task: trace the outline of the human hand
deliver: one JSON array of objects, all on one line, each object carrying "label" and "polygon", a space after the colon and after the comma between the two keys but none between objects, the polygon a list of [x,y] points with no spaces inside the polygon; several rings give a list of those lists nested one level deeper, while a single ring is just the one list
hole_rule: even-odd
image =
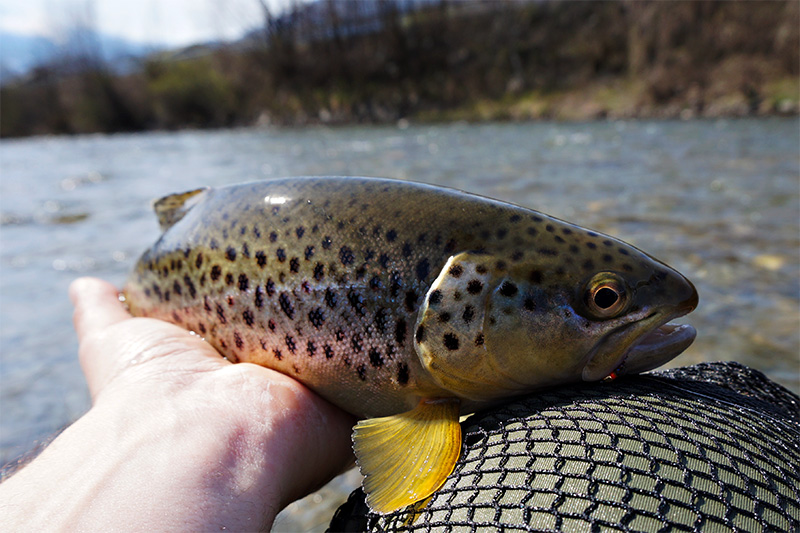
[{"label": "human hand", "polygon": [[75,306],[74,321],[80,344],[79,356],[94,406],[28,465],[0,486],[0,522],[2,530],[89,529],[205,530],[210,529],[247,530],[268,529],[280,508],[324,484],[353,461],[349,436],[354,419],[286,375],[248,363],[231,364],[202,339],[175,325],[149,318],[132,318],[118,300],[116,288],[98,279],[84,278],[74,281],[69,292]]}]

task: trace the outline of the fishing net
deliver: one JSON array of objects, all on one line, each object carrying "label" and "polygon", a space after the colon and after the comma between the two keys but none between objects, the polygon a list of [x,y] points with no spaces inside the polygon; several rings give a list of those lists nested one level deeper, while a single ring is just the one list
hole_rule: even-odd
[{"label": "fishing net", "polygon": [[330,525],[330,531],[475,531],[489,528],[511,531],[800,531],[800,398],[751,369],[735,363],[711,363],[620,379],[611,383],[586,384],[544,392],[471,417],[463,423],[463,451],[453,473],[429,501],[417,505],[418,510],[404,510],[383,517],[369,512],[360,488],[337,511]]}]

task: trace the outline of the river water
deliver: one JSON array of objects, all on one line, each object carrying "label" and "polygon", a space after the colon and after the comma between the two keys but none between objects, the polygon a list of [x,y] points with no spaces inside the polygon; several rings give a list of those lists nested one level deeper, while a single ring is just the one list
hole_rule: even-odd
[{"label": "river water", "polygon": [[[700,295],[700,308],[684,319],[698,328],[698,339],[671,367],[716,360],[735,360],[760,370],[797,393],[800,387],[800,123],[796,118],[704,121],[554,123],[325,128],[276,130],[268,129],[45,138],[0,141],[0,447],[0,463],[12,459],[37,441],[81,415],[90,405],[77,359],[67,286],[78,275],[96,275],[121,285],[137,256],[159,236],[150,207],[152,198],[192,188],[295,175],[359,175],[393,177],[454,187],[520,204],[624,239],[677,268],[695,282]],[[352,473],[324,493],[311,496],[282,515],[275,529],[323,528],[338,502],[359,479]]]}]

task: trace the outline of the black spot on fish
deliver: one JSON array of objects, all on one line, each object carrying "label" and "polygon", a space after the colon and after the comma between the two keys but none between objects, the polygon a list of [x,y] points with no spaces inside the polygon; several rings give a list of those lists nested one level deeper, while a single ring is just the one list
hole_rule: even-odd
[{"label": "black spot on fish", "polygon": [[500,287],[500,295],[507,297],[513,297],[518,291],[517,286],[511,282],[505,280]]},{"label": "black spot on fish", "polygon": [[464,310],[462,314],[462,318],[465,323],[468,324],[472,321],[475,315],[475,310],[473,306],[471,305],[467,305]]},{"label": "black spot on fish", "polygon": [[293,354],[296,352],[296,344],[293,337],[292,336],[287,334],[285,337],[285,343],[290,352]]},{"label": "black spot on fish", "polygon": [[381,307],[378,310],[375,315],[374,323],[378,331],[382,333],[385,332],[386,327],[388,320],[388,314],[386,309]]},{"label": "black spot on fish", "polygon": [[365,365],[362,364],[357,366],[356,370],[359,377],[362,381],[366,381],[366,369]]},{"label": "black spot on fish", "polygon": [[626,249],[622,248],[618,248],[618,252],[623,255],[628,256],[629,254],[629,253]]},{"label": "black spot on fish", "polygon": [[407,332],[407,322],[403,319],[399,319],[395,326],[395,340],[398,344],[403,345]]},{"label": "black spot on fish", "polygon": [[206,278],[206,273],[204,272],[201,276],[199,280],[199,283],[201,287],[203,287],[205,286]]},{"label": "black spot on fish", "polygon": [[417,343],[422,343],[424,340],[425,332],[424,327],[423,325],[419,325],[416,331],[415,335],[415,339]]},{"label": "black spot on fish", "polygon": [[219,304],[216,305],[216,310],[217,316],[219,320],[224,325],[227,321],[223,307]]},{"label": "black spot on fish", "polygon": [[388,268],[389,263],[390,259],[388,255],[386,254],[381,254],[379,258],[379,263],[381,267],[385,269]]},{"label": "black spot on fish", "polygon": [[580,250],[578,246],[573,244],[569,246],[569,251],[574,254],[578,254],[580,251]]},{"label": "black spot on fish", "polygon": [[222,271],[219,265],[213,265],[210,272],[210,276],[211,280],[215,282],[221,277],[222,273]]},{"label": "black spot on fish", "polygon": [[294,317],[294,307],[287,293],[282,292],[279,297],[279,302],[281,309],[287,317],[292,321]]},{"label": "black spot on fish", "polygon": [[304,255],[306,261],[310,260],[313,257],[315,250],[314,246],[308,245],[305,250]]},{"label": "black spot on fish", "polygon": [[451,316],[449,312],[443,312],[439,314],[438,319],[440,322],[445,323],[449,322]]},{"label": "black spot on fish", "polygon": [[609,263],[613,262],[613,258],[612,255],[608,254],[604,254],[602,258],[604,262]]},{"label": "black spot on fish", "polygon": [[536,307],[534,298],[529,296],[524,299],[523,304],[524,309],[528,311],[534,311]]},{"label": "black spot on fish", "polygon": [[225,277],[225,281],[226,285],[230,286],[233,285],[233,281],[234,281],[232,273],[226,273]]},{"label": "black spot on fish", "polygon": [[402,289],[402,278],[400,274],[395,271],[390,274],[390,295],[393,297],[397,297]]},{"label": "black spot on fish", "polygon": [[410,257],[412,255],[413,251],[413,250],[411,246],[408,242],[403,243],[402,251],[402,255],[406,258]]},{"label": "black spot on fish", "polygon": [[205,324],[201,322],[198,322],[198,330],[199,330],[201,334],[205,334],[207,330]]},{"label": "black spot on fish", "polygon": [[587,231],[587,235],[591,237],[597,237],[600,236],[596,233],[591,231]]},{"label": "black spot on fish", "polygon": [[370,280],[369,285],[372,290],[376,290],[377,291],[382,289],[383,287],[382,282],[379,276],[373,276]]},{"label": "black spot on fish", "polygon": [[259,226],[254,225],[252,229],[252,231],[254,235],[257,239],[260,239],[261,237],[261,233],[258,227]]},{"label": "black spot on fish", "polygon": [[515,214],[511,216],[509,220],[515,223],[520,221],[521,220],[521,216],[517,214]]},{"label": "black spot on fish", "polygon": [[330,249],[332,242],[331,238],[329,236],[325,236],[322,240],[321,242],[323,249]]},{"label": "black spot on fish", "polygon": [[277,241],[278,237],[278,236],[276,232],[272,231],[269,235],[269,241],[273,243]]},{"label": "black spot on fish", "polygon": [[173,284],[173,292],[174,290],[175,294],[180,295],[182,294],[182,289],[180,284],[176,279]]},{"label": "black spot on fish", "polygon": [[554,239],[557,243],[562,244],[566,242],[561,236],[555,235],[554,234]]},{"label": "black spot on fish", "polygon": [[467,287],[467,291],[471,294],[477,294],[481,292],[483,288],[483,284],[479,279],[474,279],[469,281]]},{"label": "black spot on fish", "polygon": [[366,311],[363,298],[360,293],[352,289],[348,294],[348,300],[352,308],[353,308],[357,315],[364,316]]},{"label": "black spot on fish", "polygon": [[[249,247],[248,247],[247,243],[243,243],[242,248],[242,256],[246,258],[250,257]],[[245,228],[243,226],[242,228],[242,234],[244,234],[244,232]]]},{"label": "black spot on fish", "polygon": [[418,297],[415,291],[407,291],[405,298],[405,307],[407,311],[412,312],[416,310],[417,301]]},{"label": "black spot on fish", "polygon": [[351,346],[355,352],[361,352],[363,348],[363,341],[361,335],[357,333],[354,333],[351,339]]},{"label": "black spot on fish", "polygon": [[255,255],[255,256],[258,266],[262,268],[266,265],[267,261],[267,257],[264,251],[257,251]]},{"label": "black spot on fish", "polygon": [[379,368],[383,366],[384,362],[383,358],[380,353],[376,348],[372,348],[369,352],[369,360],[371,365],[376,368]]},{"label": "black spot on fish", "polygon": [[484,344],[484,337],[483,333],[479,333],[476,337],[474,341],[474,343],[476,346],[480,346]]},{"label": "black spot on fish", "polygon": [[346,266],[352,264],[355,260],[355,256],[352,249],[346,246],[341,246],[339,253],[339,257],[342,264]]},{"label": "black spot on fish", "polygon": [[344,331],[341,329],[337,329],[334,334],[337,341],[340,342],[343,340],[344,340],[345,336]]},{"label": "black spot on fish", "polygon": [[585,270],[590,270],[594,269],[594,262],[590,259],[588,260],[587,260],[582,264],[582,268]]},{"label": "black spot on fish", "polygon": [[307,343],[306,352],[309,357],[313,357],[314,356],[316,351],[316,347],[313,341],[309,340]]},{"label": "black spot on fish", "polygon": [[226,250],[226,258],[230,261],[234,261],[236,258],[236,250],[232,247],[228,247]]},{"label": "black spot on fish", "polygon": [[528,227],[526,231],[531,236],[536,236],[538,233],[537,229],[531,226],[532,227]]},{"label": "black spot on fish", "polygon": [[198,269],[202,266],[203,260],[203,256],[202,252],[199,252],[195,260],[195,265]]},{"label": "black spot on fish", "polygon": [[234,334],[234,341],[237,348],[241,350],[244,346],[244,343],[239,333],[240,332],[235,331]]},{"label": "black spot on fish", "polygon": [[324,298],[327,306],[332,309],[336,307],[337,303],[337,296],[335,292],[330,288],[326,288]]},{"label": "black spot on fish", "polygon": [[429,305],[435,306],[441,303],[443,296],[441,290],[436,289],[430,293],[428,300]]},{"label": "black spot on fish", "polygon": [[268,296],[271,297],[275,294],[276,290],[275,288],[275,284],[271,278],[269,279],[268,279],[265,285],[265,289]]},{"label": "black spot on fish", "polygon": [[463,267],[459,264],[455,264],[450,267],[449,271],[448,271],[450,275],[456,278],[458,278],[462,275],[463,271]]},{"label": "black spot on fish", "polygon": [[283,263],[286,259],[286,254],[284,249],[280,248],[279,247],[276,251],[276,256],[279,262]]},{"label": "black spot on fish", "polygon": [[393,229],[392,229],[387,232],[386,237],[389,242],[393,242],[396,240],[397,236],[397,232]]},{"label": "black spot on fish", "polygon": [[330,345],[326,344],[323,345],[323,350],[326,358],[330,359],[334,356],[333,350]]},{"label": "black spot on fish", "polygon": [[558,255],[558,251],[554,249],[550,248],[541,248],[537,251],[542,255],[548,256],[550,257],[554,257]]},{"label": "black spot on fish", "polygon": [[427,258],[423,258],[416,266],[416,275],[418,280],[423,281],[425,280],[430,272],[430,267],[429,262]]},{"label": "black spot on fish", "polygon": [[364,255],[364,259],[366,263],[367,262],[371,261],[374,257],[375,256],[375,252],[371,249],[367,249]]},{"label": "black spot on fish", "polygon": [[588,242],[587,241],[586,246],[591,249],[596,249],[597,247],[597,245],[593,242]]},{"label": "black spot on fish", "polygon": [[627,272],[631,272],[633,271],[633,267],[629,264],[628,263],[624,263],[623,265],[622,263],[622,268]]},{"label": "black spot on fish", "polygon": [[273,354],[276,359],[280,361],[282,358],[283,357],[281,351],[277,348],[273,348]]},{"label": "black spot on fish", "polygon": [[506,269],[507,265],[506,265],[505,261],[499,260],[495,263],[495,269],[499,271],[503,271]]},{"label": "black spot on fish", "polygon": [[496,233],[497,239],[501,240],[505,238],[508,232],[509,231],[505,228],[499,228]]},{"label": "black spot on fish", "polygon": [[457,336],[451,333],[448,333],[443,336],[443,343],[446,348],[451,351],[458,350],[459,346],[459,342]]},{"label": "black spot on fish", "polygon": [[398,363],[397,366],[398,369],[397,374],[397,380],[400,385],[407,385],[409,381],[409,366],[405,363]]},{"label": "black spot on fish", "polygon": [[260,285],[256,286],[254,298],[254,302],[257,308],[262,308],[264,303],[264,294],[263,289]]},{"label": "black spot on fish", "polygon": [[268,328],[269,330],[274,332],[276,329],[276,324],[274,320],[270,319],[268,321]]},{"label": "black spot on fish", "polygon": [[316,281],[320,281],[325,278],[324,277],[324,264],[320,262],[317,262],[314,268],[313,275],[313,276]]},{"label": "black spot on fish", "polygon": [[305,231],[304,227],[300,226],[296,228],[295,232],[298,239],[302,238],[305,232]]},{"label": "black spot on fish", "polygon": [[209,297],[206,295],[204,295],[203,300],[204,304],[204,308],[206,312],[211,312],[211,309]]},{"label": "black spot on fish", "polygon": [[249,280],[246,274],[243,273],[239,275],[238,282],[238,286],[240,291],[246,291],[249,287]]},{"label": "black spot on fish", "polygon": [[249,309],[244,311],[242,315],[246,325],[252,327],[254,323],[254,317],[251,311]]},{"label": "black spot on fish", "polygon": [[310,322],[314,327],[318,329],[324,324],[325,318],[324,311],[320,308],[315,308],[308,313],[308,317]]},{"label": "black spot on fish", "polygon": [[293,257],[290,261],[290,272],[295,273],[299,272],[299,260],[297,257]]},{"label": "black spot on fish", "polygon": [[184,283],[186,286],[188,291],[191,298],[195,298],[197,293],[196,292],[195,286],[190,276],[188,275],[184,275]]}]

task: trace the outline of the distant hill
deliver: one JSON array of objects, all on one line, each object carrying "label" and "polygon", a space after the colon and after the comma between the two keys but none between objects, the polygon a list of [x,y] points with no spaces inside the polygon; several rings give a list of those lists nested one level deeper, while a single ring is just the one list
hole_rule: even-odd
[{"label": "distant hill", "polygon": [[87,30],[77,29],[70,32],[62,42],[41,36],[17,34],[0,30],[0,69],[4,83],[10,78],[26,74],[35,66],[45,64],[57,58],[74,57],[88,52],[95,53],[115,71],[119,73],[129,72],[131,68],[131,60],[163,48],[157,45],[137,43],[120,38]]}]

